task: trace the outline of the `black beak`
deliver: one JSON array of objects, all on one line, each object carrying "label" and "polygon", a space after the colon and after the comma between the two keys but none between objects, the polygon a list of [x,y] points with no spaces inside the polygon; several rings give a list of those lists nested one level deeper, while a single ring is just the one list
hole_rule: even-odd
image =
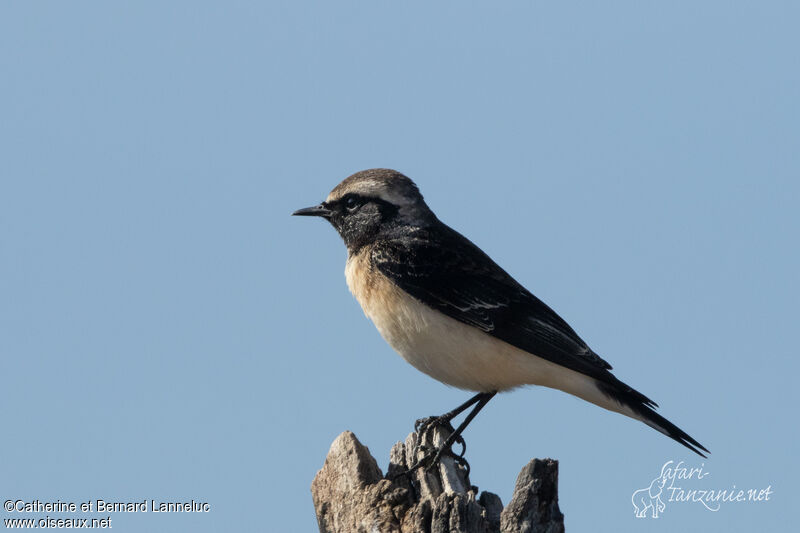
[{"label": "black beak", "polygon": [[322,204],[316,206],[300,209],[292,213],[292,216],[317,216],[325,218],[329,218],[332,214],[330,210]]}]

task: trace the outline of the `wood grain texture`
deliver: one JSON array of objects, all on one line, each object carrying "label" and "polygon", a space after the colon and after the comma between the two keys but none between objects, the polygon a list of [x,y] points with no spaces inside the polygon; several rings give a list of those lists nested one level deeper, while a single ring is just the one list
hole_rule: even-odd
[{"label": "wood grain texture", "polygon": [[501,533],[560,533],[564,531],[563,516],[559,510],[557,494],[558,462],[550,459],[533,459],[519,474],[511,502],[504,509],[499,496],[489,492],[480,492],[470,482],[467,470],[451,457],[445,457],[433,471],[418,470],[411,476],[394,477],[424,455],[424,447],[442,444],[449,434],[447,430],[438,427],[427,434],[422,444],[417,433],[410,434],[404,442],[399,442],[391,449],[389,469],[385,477],[368,450],[349,430],[338,436],[333,443],[323,466],[312,482],[311,490],[320,533]]}]

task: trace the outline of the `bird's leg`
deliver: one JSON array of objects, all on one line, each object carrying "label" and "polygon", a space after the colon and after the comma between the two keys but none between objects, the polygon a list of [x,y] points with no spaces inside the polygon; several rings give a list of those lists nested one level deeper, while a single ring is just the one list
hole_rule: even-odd
[{"label": "bird's leg", "polygon": [[416,427],[419,437],[419,441],[422,442],[424,434],[428,432],[432,426],[448,424],[456,416],[474,404],[475,406],[469,413],[461,424],[449,435],[445,441],[436,451],[431,460],[429,455],[424,458],[408,469],[408,474],[423,466],[429,468],[433,466],[440,460],[443,453],[448,452],[452,453],[451,448],[455,442],[460,442],[463,447],[462,453],[460,459],[465,462],[463,456],[466,449],[466,445],[461,435],[464,430],[485,405],[496,395],[496,391],[477,394],[469,400],[455,409],[445,414],[438,417],[431,417],[417,421]]},{"label": "bird's leg", "polygon": [[462,412],[480,400],[485,395],[489,393],[478,393],[467,401],[454,409],[442,415],[423,418],[416,421],[415,424],[415,431],[421,435],[428,432],[430,428],[434,426],[447,424]]},{"label": "bird's leg", "polygon": [[452,444],[458,440],[464,443],[464,453],[466,446],[461,435],[461,434],[480,411],[496,394],[496,392],[489,393],[482,393],[475,406],[466,417],[464,420],[453,433],[451,433],[442,445],[437,451],[432,461],[431,465],[436,464],[440,459],[443,452],[450,450]]}]

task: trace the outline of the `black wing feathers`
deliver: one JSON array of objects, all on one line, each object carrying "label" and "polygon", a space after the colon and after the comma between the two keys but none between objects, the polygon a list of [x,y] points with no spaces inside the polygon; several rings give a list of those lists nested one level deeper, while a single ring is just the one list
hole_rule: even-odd
[{"label": "black wing feathers", "polygon": [[402,289],[417,299],[455,319],[478,328],[520,349],[618,388],[647,405],[655,406],[654,402],[621,382],[609,372],[611,365],[594,353],[569,325],[551,309],[517,282],[474,244],[451,228],[442,224],[427,228],[418,228],[413,233],[377,242],[372,252],[371,264]]},{"label": "black wing feathers", "polygon": [[431,227],[416,229],[393,238],[378,241],[372,250],[371,264],[402,289],[425,304],[457,320],[475,327],[522,350],[595,379],[599,390],[622,405],[627,405],[647,423],[704,457],[700,450],[709,451],[679,428],[654,411],[656,403],[610,374],[611,365],[594,353],[566,322],[545,304],[519,284],[476,246],[460,234],[443,224],[437,224]]}]

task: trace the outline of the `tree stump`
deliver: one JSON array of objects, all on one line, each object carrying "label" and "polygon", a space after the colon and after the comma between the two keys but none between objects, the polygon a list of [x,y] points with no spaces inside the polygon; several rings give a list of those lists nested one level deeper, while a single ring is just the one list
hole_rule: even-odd
[{"label": "tree stump", "polygon": [[441,445],[450,433],[447,428],[436,427],[426,433],[422,444],[417,433],[411,433],[404,442],[398,442],[391,449],[388,473],[384,476],[368,449],[349,431],[340,434],[333,442],[324,464],[313,480],[311,490],[319,528],[322,533],[564,533],[563,516],[559,509],[557,498],[558,462],[551,459],[532,459],[518,475],[511,502],[504,508],[497,494],[484,491],[478,497],[478,489],[470,484],[468,466],[452,456],[444,456],[439,464],[429,471],[419,469],[409,475],[401,475],[435,445]]}]

